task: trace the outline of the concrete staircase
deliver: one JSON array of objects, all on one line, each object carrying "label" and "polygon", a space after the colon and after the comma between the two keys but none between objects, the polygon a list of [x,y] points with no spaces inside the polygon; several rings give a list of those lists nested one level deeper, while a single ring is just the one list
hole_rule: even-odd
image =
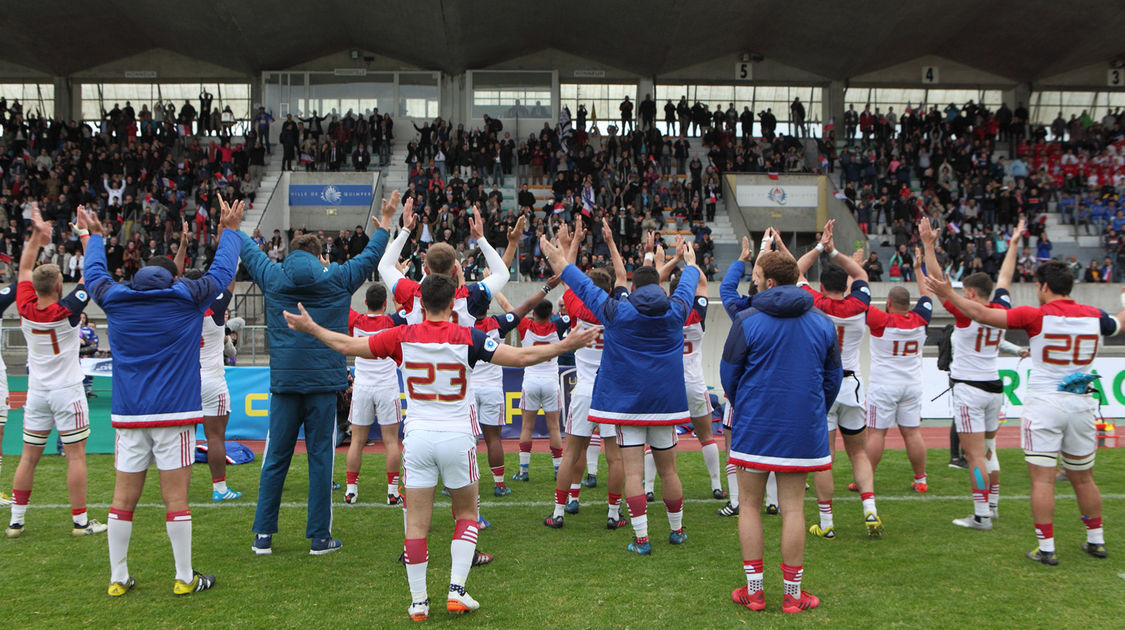
[{"label": "concrete staircase", "polygon": [[[255,195],[255,202],[245,212],[243,223],[247,232],[251,233],[261,222],[271,197],[277,189],[282,175],[280,153],[266,156],[266,169]],[[283,195],[284,190],[278,193]],[[268,239],[270,235],[264,235]]]}]

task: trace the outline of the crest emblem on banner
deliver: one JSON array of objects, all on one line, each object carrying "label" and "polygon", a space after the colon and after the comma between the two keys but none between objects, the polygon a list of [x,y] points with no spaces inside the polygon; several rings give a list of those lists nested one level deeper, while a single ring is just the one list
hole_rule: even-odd
[{"label": "crest emblem on banner", "polygon": [[342,198],[342,193],[335,186],[327,185],[321,194],[321,199],[325,202],[331,204],[339,203]]},{"label": "crest emblem on banner", "polygon": [[780,186],[775,186],[768,191],[767,195],[768,199],[779,205],[785,205],[788,196],[784,189]]}]

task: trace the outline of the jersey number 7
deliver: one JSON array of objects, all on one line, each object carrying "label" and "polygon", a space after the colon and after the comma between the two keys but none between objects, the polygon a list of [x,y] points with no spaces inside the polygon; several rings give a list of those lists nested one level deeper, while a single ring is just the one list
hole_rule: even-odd
[{"label": "jersey number 7", "polygon": [[53,352],[56,355],[60,353],[60,349],[55,329],[31,329],[32,334],[49,336],[52,344]]}]

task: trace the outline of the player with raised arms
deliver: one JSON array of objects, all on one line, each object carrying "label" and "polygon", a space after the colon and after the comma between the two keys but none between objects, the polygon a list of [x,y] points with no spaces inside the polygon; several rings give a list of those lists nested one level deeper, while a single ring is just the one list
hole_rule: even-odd
[{"label": "player with raised arms", "polygon": [[428,559],[427,537],[432,516],[434,492],[439,476],[451,494],[456,522],[451,548],[452,564],[446,609],[457,614],[478,610],[480,604],[465,591],[465,584],[472,564],[478,531],[476,516],[478,497],[476,442],[479,431],[468,394],[468,374],[477,361],[489,361],[513,367],[524,367],[542,362],[592,342],[597,331],[576,332],[561,343],[515,348],[500,344],[480,330],[451,323],[458,284],[446,276],[432,274],[421,283],[419,292],[426,319],[422,323],[394,328],[366,338],[357,338],[330,331],[316,324],[300,304],[300,314],[284,313],[291,328],[312,335],[340,353],[367,358],[392,358],[403,370],[409,403],[404,425],[403,480],[407,511],[404,550],[412,602],[407,612],[415,622],[429,618],[429,599],[425,582]]},{"label": "player with raised arms", "polygon": [[1035,272],[1039,306],[1021,306],[1010,309],[993,308],[956,293],[947,279],[925,278],[929,288],[967,317],[983,325],[998,329],[1022,329],[1029,335],[1032,366],[1021,422],[1021,441],[1031,480],[1031,509],[1038,546],[1025,554],[1030,560],[1053,566],[1058,564],[1053,533],[1055,498],[1056,467],[1059,463],[1074,489],[1087,536],[1080,549],[1096,558],[1107,558],[1102,519],[1102,497],[1092,475],[1097,446],[1096,417],[1098,403],[1087,388],[1096,376],[1086,372],[1096,357],[1101,337],[1119,334],[1125,322],[1125,296],[1122,310],[1112,317],[1097,307],[1076,303],[1070,296],[1076,278],[1065,263],[1052,261],[1040,265]]},{"label": "player with raised arms", "polygon": [[[662,480],[662,491],[670,528],[669,544],[684,544],[682,487],[676,468],[676,425],[686,423],[690,419],[685,389],[668,385],[683,382],[683,323],[687,318],[700,271],[695,264],[695,251],[677,239],[677,246],[687,264],[677,289],[671,297],[665,294],[651,256],[646,256],[646,264],[634,272],[632,294],[614,298],[596,285],[574,264],[578,252],[575,245],[565,252],[542,236],[539,245],[553,269],[563,268],[563,280],[604,326],[604,346],[602,365],[594,384],[589,417],[590,421],[617,425],[617,438],[625,467],[625,489],[635,535],[627,550],[640,555],[652,554],[648,534],[647,503],[644,491],[644,447],[647,443],[654,451],[655,463]],[[581,226],[574,237],[581,243]]]},{"label": "player with raised arms", "polygon": [[[18,277],[17,302],[28,353],[28,390],[23,419],[23,450],[13,481],[10,523],[6,533],[9,538],[19,537],[23,532],[35,471],[53,428],[57,430],[67,461],[67,485],[72,513],[74,537],[105,532],[108,526],[86,516],[87,476],[85,445],[90,433],[89,414],[79,359],[79,334],[80,315],[89,302],[88,292],[81,282],[65,297],[62,292],[62,274],[57,264],[34,265],[40,249],[50,243],[52,226],[42,220],[38,208],[34,208],[31,215],[32,227],[31,235],[22,252]],[[83,206],[79,206],[77,231],[84,248],[88,237]]]},{"label": "player with raised arms", "polygon": [[[864,320],[871,300],[867,274],[857,262],[834,247],[833,233],[834,221],[829,219],[816,246],[796,261],[801,278],[797,284],[813,296],[815,306],[834,323],[840,348],[843,368],[843,383],[827,414],[830,451],[834,460],[837,429],[841,435],[861,497],[865,528],[869,536],[881,536],[884,528],[876,506],[872,467],[866,451],[866,427],[862,386],[860,378],[860,349],[866,327]],[[834,483],[832,469],[814,472],[814,481],[819,513],[819,523],[810,526],[810,533],[830,539],[835,537],[833,507]],[[804,276],[825,250],[831,262],[823,267],[820,274],[820,291],[811,288]]]}]

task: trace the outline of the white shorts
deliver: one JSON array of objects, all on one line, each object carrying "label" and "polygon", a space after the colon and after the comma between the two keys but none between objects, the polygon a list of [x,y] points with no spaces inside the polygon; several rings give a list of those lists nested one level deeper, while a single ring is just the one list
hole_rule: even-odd
[{"label": "white shorts", "polygon": [[657,450],[665,450],[673,447],[679,442],[674,425],[616,425],[616,433],[618,447],[642,446],[646,444],[651,448]]},{"label": "white shorts", "polygon": [[492,426],[503,426],[505,422],[505,393],[502,387],[486,387],[473,390],[478,424]]},{"label": "white shorts", "polygon": [[843,378],[838,394],[834,402],[853,407],[865,408],[863,384],[857,373]]},{"label": "white shorts", "polygon": [[999,415],[1002,409],[1003,399],[1003,393],[990,393],[968,384],[962,383],[954,383],[952,390],[952,411],[953,423],[959,433],[984,433],[997,431],[999,427]]},{"label": "white shorts", "polygon": [[521,398],[521,410],[532,412],[541,409],[545,412],[556,412],[560,410],[561,406],[559,382],[553,379],[534,379],[530,380],[524,379]]},{"label": "white shorts", "polygon": [[189,466],[194,462],[195,450],[195,425],[142,428],[117,428],[115,446],[115,469],[127,473],[137,473],[146,471],[154,462],[159,470],[174,470]]},{"label": "white shorts", "polygon": [[1097,445],[1095,410],[1098,402],[1091,396],[1058,392],[1034,392],[1025,397],[1021,426],[1021,447],[1027,452],[1051,454],[1060,452],[1075,456],[1085,456],[1095,452]]},{"label": "white shorts", "polygon": [[407,488],[436,488],[439,477],[446,488],[459,489],[476,483],[479,479],[476,450],[477,436],[462,433],[431,431],[416,429],[407,434],[404,439],[402,456],[403,470],[402,483]]},{"label": "white shorts", "polygon": [[837,401],[832,406],[827,415],[827,426],[829,431],[834,431],[841,427],[846,432],[852,434],[858,433],[865,428],[866,424],[865,410],[859,406],[847,405]]},{"label": "white shorts", "polygon": [[[47,434],[53,429],[57,429],[61,439],[66,443],[77,442],[89,436],[89,418],[88,405],[83,386],[79,384],[55,390],[36,390],[28,391],[24,412],[23,426],[25,433]],[[73,438],[68,441],[68,434]]]},{"label": "white shorts", "polygon": [[911,428],[920,426],[922,388],[921,384],[897,385],[881,385],[873,383],[869,386],[866,399],[867,407],[867,427],[875,429],[888,429],[896,425],[902,427]]},{"label": "white shorts", "polygon": [[710,396],[705,383],[686,383],[686,390],[689,408],[689,414],[691,418],[695,418],[712,415],[713,409],[710,400]]},{"label": "white shorts", "polygon": [[579,437],[591,437],[596,429],[601,438],[616,438],[616,429],[614,425],[591,422],[588,417],[592,396],[591,392],[572,391],[571,398],[566,418],[565,433]]},{"label": "white shorts", "polygon": [[201,382],[203,417],[218,417],[230,414],[230,396],[228,387],[225,377],[202,377]]},{"label": "white shorts", "polygon": [[384,426],[396,424],[402,420],[400,391],[396,388],[373,388],[357,387],[353,389],[348,421],[355,426],[371,426],[378,419],[379,426]]}]

